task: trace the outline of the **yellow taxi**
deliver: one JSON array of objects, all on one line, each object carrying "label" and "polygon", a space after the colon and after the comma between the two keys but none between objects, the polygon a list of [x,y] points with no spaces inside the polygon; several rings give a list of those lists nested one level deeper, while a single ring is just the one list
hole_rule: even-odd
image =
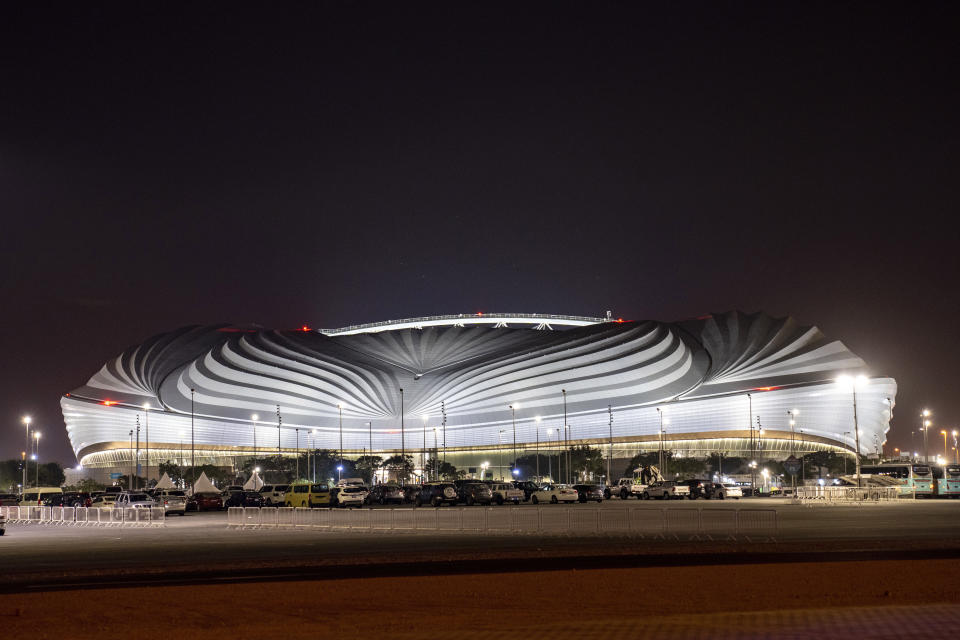
[{"label": "yellow taxi", "polygon": [[303,508],[324,507],[330,505],[330,489],[328,485],[324,484],[313,484],[306,482],[295,482],[289,486],[284,497],[284,506],[288,507]]}]

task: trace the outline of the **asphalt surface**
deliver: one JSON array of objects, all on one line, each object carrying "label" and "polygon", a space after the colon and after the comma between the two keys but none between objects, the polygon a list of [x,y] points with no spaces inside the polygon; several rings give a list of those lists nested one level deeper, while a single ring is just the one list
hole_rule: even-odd
[{"label": "asphalt surface", "polygon": [[960,501],[910,501],[859,506],[809,506],[788,504],[776,499],[745,499],[738,501],[608,501],[600,505],[547,505],[543,509],[691,509],[776,508],[780,525],[775,541],[670,539],[652,540],[626,536],[481,534],[461,532],[330,531],[307,529],[234,530],[226,527],[226,512],[213,512],[170,517],[164,526],[153,528],[115,528],[24,525],[8,525],[7,535],[0,538],[0,589],[5,592],[109,585],[178,584],[218,581],[328,579],[350,576],[416,575],[507,570],[538,571],[555,569],[702,564],[791,562],[905,557],[960,558]]}]

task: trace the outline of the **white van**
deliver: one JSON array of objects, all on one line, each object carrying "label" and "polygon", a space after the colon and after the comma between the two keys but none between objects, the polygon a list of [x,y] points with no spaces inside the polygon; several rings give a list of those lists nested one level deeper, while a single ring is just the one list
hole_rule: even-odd
[{"label": "white van", "polygon": [[336,487],[346,488],[347,487],[365,487],[365,481],[361,478],[344,478],[336,483]]},{"label": "white van", "polygon": [[43,500],[53,494],[63,494],[61,487],[35,487],[24,490],[18,506],[37,506],[41,505]]}]

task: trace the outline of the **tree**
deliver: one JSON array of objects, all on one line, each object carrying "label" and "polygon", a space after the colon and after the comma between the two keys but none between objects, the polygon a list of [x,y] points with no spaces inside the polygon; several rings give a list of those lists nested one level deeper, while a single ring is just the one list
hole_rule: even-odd
[{"label": "tree", "polygon": [[383,468],[387,471],[388,477],[391,473],[397,481],[406,482],[412,473],[414,468],[413,460],[411,455],[395,455],[386,459],[383,463]]},{"label": "tree", "polygon": [[593,476],[598,476],[603,473],[604,467],[604,458],[601,449],[587,445],[579,445],[570,448],[570,459],[571,469],[583,479]]},{"label": "tree", "polygon": [[547,455],[541,454],[528,454],[530,455],[519,456],[515,462],[515,466],[519,471],[519,478],[531,478],[537,475],[537,461],[539,457],[539,467],[540,475],[544,476],[548,474],[548,470],[552,468],[553,463]]},{"label": "tree", "polygon": [[[383,457],[374,455],[364,455],[357,458],[354,464],[358,474],[363,478],[365,483],[372,485],[376,470],[380,468],[383,463]],[[436,459],[433,457],[430,462]]]}]

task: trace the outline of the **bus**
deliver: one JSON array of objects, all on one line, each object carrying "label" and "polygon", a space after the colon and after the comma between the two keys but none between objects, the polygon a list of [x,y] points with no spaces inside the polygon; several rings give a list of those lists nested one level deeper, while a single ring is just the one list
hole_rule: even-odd
[{"label": "bus", "polygon": [[881,463],[881,464],[861,466],[861,474],[889,478],[894,486],[899,486],[902,494],[912,493],[917,497],[934,497],[934,481],[931,466],[926,464],[900,463]]},{"label": "bus", "polygon": [[932,474],[936,484],[935,489],[937,497],[943,497],[956,498],[960,497],[960,465],[956,464],[946,464],[941,466],[935,465],[932,468]]}]

